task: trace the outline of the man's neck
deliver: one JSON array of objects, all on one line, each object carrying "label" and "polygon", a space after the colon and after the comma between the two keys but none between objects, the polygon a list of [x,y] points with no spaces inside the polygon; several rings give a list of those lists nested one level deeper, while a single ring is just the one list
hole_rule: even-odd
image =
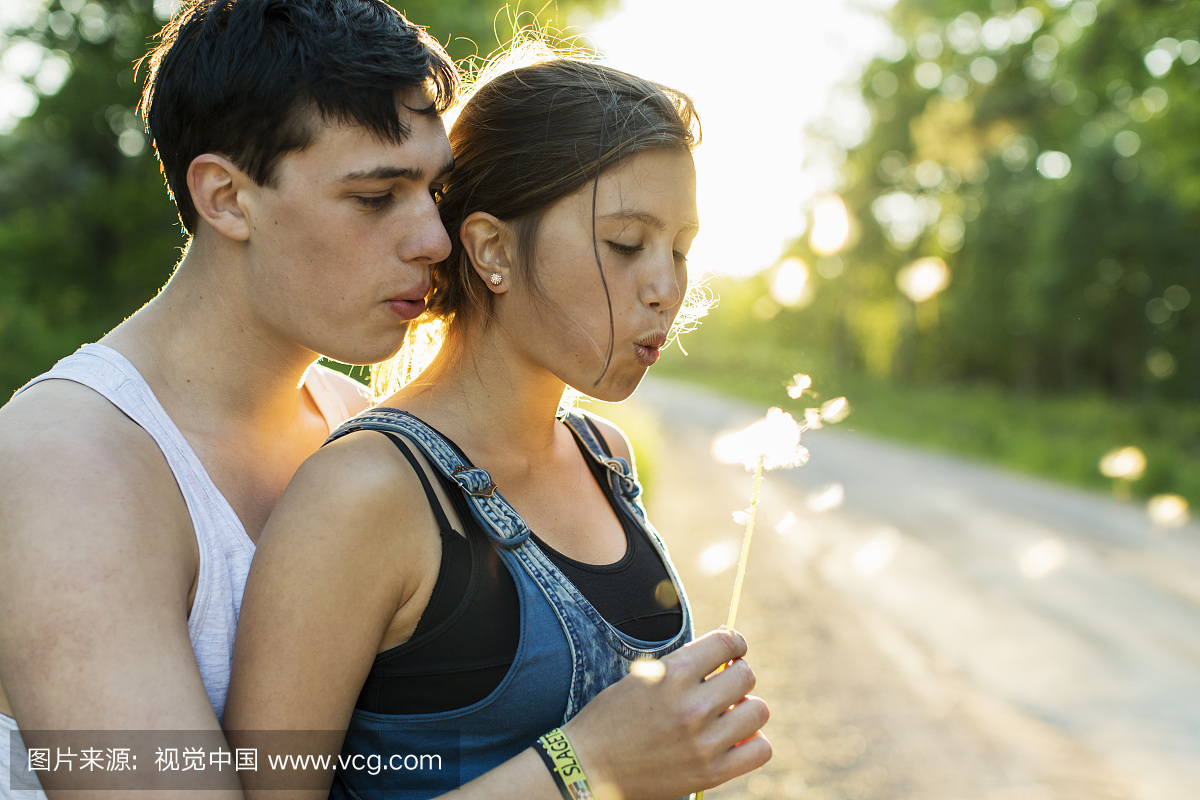
[{"label": "man's neck", "polygon": [[167,285],[153,300],[99,341],[126,356],[143,375],[167,410],[186,407],[191,418],[202,427],[240,422],[273,426],[297,413],[303,374],[318,355],[294,342],[285,342],[255,319],[236,291],[221,283],[223,269],[200,249],[192,246]]}]

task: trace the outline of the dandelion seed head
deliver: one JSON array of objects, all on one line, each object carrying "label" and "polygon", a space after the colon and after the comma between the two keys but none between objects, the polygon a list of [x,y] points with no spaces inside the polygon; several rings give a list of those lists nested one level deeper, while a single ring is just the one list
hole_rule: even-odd
[{"label": "dandelion seed head", "polygon": [[800,466],[808,461],[809,451],[800,444],[801,427],[791,415],[778,408],[770,408],[764,418],[739,431],[723,434],[714,441],[711,454],[721,463],[740,464],[753,471],[761,460],[765,470]]},{"label": "dandelion seed head", "polygon": [[1132,446],[1111,450],[1102,457],[1099,467],[1101,473],[1107,477],[1117,479],[1136,480],[1143,476],[1146,466],[1146,458],[1142,450]]},{"label": "dandelion seed head", "polygon": [[805,390],[809,389],[812,385],[812,380],[810,376],[802,373],[797,373],[792,376],[791,382],[787,386],[787,394],[792,399],[799,399]]},{"label": "dandelion seed head", "polygon": [[1149,501],[1147,509],[1150,518],[1155,525],[1164,528],[1173,528],[1180,527],[1187,523],[1190,517],[1188,501],[1181,496],[1173,494],[1161,494],[1153,496]]}]

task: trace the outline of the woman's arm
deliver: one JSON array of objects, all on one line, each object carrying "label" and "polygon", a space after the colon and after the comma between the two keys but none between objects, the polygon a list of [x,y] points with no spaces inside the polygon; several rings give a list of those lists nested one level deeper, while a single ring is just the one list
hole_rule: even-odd
[{"label": "woman's arm", "polygon": [[[359,693],[381,643],[396,644],[414,629],[421,610],[408,602],[436,577],[441,552],[437,529],[417,477],[388,440],[374,433],[352,434],[320,450],[302,465],[277,505],[259,541],[243,599],[229,693],[223,723],[233,747],[256,747],[259,759],[259,770],[240,773],[246,790],[279,788],[265,761],[268,751],[283,755],[337,755]],[[288,799],[326,797],[333,772],[330,768],[309,773],[305,794],[288,793]],[[301,736],[305,730],[326,733]]]}]

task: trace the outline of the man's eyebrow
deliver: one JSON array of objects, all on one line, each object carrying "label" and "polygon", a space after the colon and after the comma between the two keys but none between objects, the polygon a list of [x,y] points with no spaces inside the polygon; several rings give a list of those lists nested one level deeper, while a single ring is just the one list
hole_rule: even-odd
[{"label": "man's eyebrow", "polygon": [[[426,174],[421,168],[409,167],[387,166],[382,165],[370,169],[351,172],[344,175],[340,181],[349,182],[363,180],[390,180],[399,178],[416,182],[424,180]],[[451,159],[434,177],[440,177],[448,175],[453,169],[454,163]]]},{"label": "man's eyebrow", "polygon": [[[650,213],[623,209],[610,214],[602,215],[599,219],[622,221],[628,220],[637,221],[661,231],[666,229],[666,223],[655,215]],[[682,230],[699,230],[699,223],[688,223],[682,226]]]}]

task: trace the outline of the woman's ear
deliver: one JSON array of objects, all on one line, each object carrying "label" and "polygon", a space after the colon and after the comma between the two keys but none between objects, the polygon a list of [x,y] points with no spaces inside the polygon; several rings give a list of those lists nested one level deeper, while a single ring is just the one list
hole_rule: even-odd
[{"label": "woman's ear", "polygon": [[474,212],[466,218],[460,227],[460,236],[464,249],[470,260],[476,273],[491,292],[499,294],[508,291],[512,274],[509,253],[510,249],[508,225],[486,212]]},{"label": "woman's ear", "polygon": [[238,198],[238,191],[250,178],[227,159],[216,154],[206,153],[198,156],[190,163],[187,175],[187,185],[199,218],[225,237],[238,241],[247,241],[250,235],[250,227]]}]

